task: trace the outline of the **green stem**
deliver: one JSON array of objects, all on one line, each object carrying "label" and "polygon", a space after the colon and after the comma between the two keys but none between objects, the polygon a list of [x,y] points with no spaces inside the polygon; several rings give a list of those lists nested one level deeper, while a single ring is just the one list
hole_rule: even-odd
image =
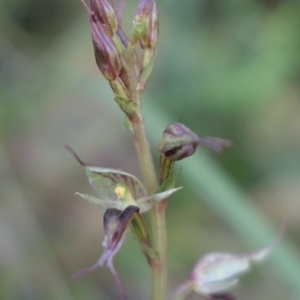
[{"label": "green stem", "polygon": [[[153,248],[159,253],[159,259],[152,260],[150,263],[152,274],[152,300],[165,300],[166,298],[167,265],[166,261],[166,235],[165,212],[166,203],[159,203],[150,211],[150,215],[153,243]],[[135,136],[135,143],[145,184],[149,194],[153,194],[158,190],[158,185],[151,152],[149,144],[146,138],[144,122],[142,117],[139,117],[136,122],[132,123]]]},{"label": "green stem", "polygon": [[[127,70],[130,86],[130,92],[132,100],[136,103],[138,107],[137,118],[131,120],[135,138],[135,144],[145,185],[149,194],[153,194],[157,192],[158,188],[158,183],[155,171],[152,154],[151,152],[149,143],[146,136],[145,125],[142,113],[141,104],[141,96],[140,92],[136,90],[137,84],[137,79],[134,67],[133,50],[128,48],[127,59],[127,65],[126,72]],[[152,300],[166,300],[167,269],[166,256],[166,241],[165,204],[158,204],[151,210],[150,214],[153,248],[157,251],[159,258],[157,259],[153,259],[149,262],[152,274]]]},{"label": "green stem", "polygon": [[167,239],[166,232],[165,213],[166,203],[163,202],[158,204],[151,210],[150,215],[151,224],[153,236],[153,246],[155,250],[159,252],[159,260],[155,261],[151,266],[152,270],[152,300],[166,300],[167,272],[167,260],[166,243]]},{"label": "green stem", "polygon": [[145,132],[145,127],[143,117],[139,110],[139,114],[138,118],[133,121],[132,124],[135,137],[135,146],[138,154],[139,162],[141,169],[145,185],[149,194],[153,194],[158,190],[158,185],[152,157],[149,144]]}]

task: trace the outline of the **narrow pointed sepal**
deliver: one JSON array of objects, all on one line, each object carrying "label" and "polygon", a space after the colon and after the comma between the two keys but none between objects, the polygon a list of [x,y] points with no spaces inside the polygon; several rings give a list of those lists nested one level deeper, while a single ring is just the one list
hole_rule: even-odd
[{"label": "narrow pointed sepal", "polygon": [[169,190],[146,197],[140,198],[137,200],[138,204],[138,206],[140,209],[141,213],[145,212],[149,210],[155,205],[163,200],[167,198],[177,191],[183,187],[179,187],[177,188],[169,189]]},{"label": "narrow pointed sepal", "polygon": [[120,209],[120,205],[116,201],[112,201],[100,199],[86,194],[82,194],[77,192],[77,193],[74,194],[77,195],[81,197],[83,199],[89,202],[90,203],[100,206],[101,208],[105,210],[109,208],[115,208]]}]

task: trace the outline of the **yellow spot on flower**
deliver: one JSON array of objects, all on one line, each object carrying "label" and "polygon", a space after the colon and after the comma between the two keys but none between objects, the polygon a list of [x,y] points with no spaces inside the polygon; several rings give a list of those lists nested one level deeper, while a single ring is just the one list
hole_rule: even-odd
[{"label": "yellow spot on flower", "polygon": [[120,183],[116,185],[114,191],[118,199],[125,201],[123,202],[130,204],[128,205],[133,205],[137,206],[137,204],[130,191],[130,190],[127,185],[123,184],[124,183]]},{"label": "yellow spot on flower", "polygon": [[123,185],[122,187],[120,184],[116,186],[115,191],[114,189],[116,196],[117,194],[118,199],[123,199],[125,195],[126,191],[126,189]]}]

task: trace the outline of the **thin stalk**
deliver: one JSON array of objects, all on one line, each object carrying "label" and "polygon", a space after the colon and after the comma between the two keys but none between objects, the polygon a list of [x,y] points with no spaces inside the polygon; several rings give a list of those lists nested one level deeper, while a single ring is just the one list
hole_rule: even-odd
[{"label": "thin stalk", "polygon": [[148,141],[146,137],[144,121],[140,111],[138,118],[132,123],[135,139],[135,146],[138,154],[139,162],[141,169],[145,185],[149,194],[153,194],[158,190],[158,185],[155,171],[153,161],[153,159]]},{"label": "thin stalk", "polygon": [[[166,235],[165,212],[166,203],[158,203],[150,212],[150,216],[153,248],[159,253],[159,259],[152,260],[150,263],[152,274],[152,300],[166,300],[166,294],[167,273],[166,252]],[[144,121],[141,116],[136,122],[132,123],[135,137],[135,145],[138,153],[139,161],[145,184],[149,194],[157,192],[158,185],[151,152],[149,144],[146,138]]]},{"label": "thin stalk", "polygon": [[166,202],[161,202],[152,209],[150,213],[151,226],[153,235],[153,246],[155,250],[159,252],[159,260],[154,262],[156,263],[151,266],[152,270],[152,300],[166,300],[167,272],[167,260],[166,241],[167,243],[166,229],[165,214]]},{"label": "thin stalk", "polygon": [[[158,189],[158,183],[155,171],[152,154],[151,152],[149,143],[146,136],[145,125],[141,107],[141,93],[136,89],[137,85],[137,79],[134,67],[134,54],[132,49],[128,49],[128,66],[127,71],[129,80],[131,96],[132,100],[138,105],[138,117],[131,121],[135,138],[135,144],[145,185],[149,194],[154,194]],[[152,237],[153,248],[158,252],[159,258],[151,260],[150,264],[152,276],[152,300],[166,300],[167,269],[166,256],[166,235],[165,212],[165,204],[158,204],[151,210],[150,214]]]}]

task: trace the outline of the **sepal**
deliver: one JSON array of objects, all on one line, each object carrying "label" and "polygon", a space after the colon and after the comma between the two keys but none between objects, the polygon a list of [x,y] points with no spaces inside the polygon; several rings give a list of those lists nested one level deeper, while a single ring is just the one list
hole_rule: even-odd
[{"label": "sepal", "polygon": [[73,279],[76,279],[101,267],[102,267],[105,263],[112,273],[118,288],[119,292],[123,299],[126,299],[126,295],[118,275],[114,268],[113,261],[114,257],[123,244],[128,226],[134,217],[139,212],[139,208],[135,206],[129,206],[123,211],[116,209],[108,209],[105,213],[103,219],[103,223],[105,234],[104,240],[102,244],[103,250],[102,255],[96,263],[90,267],[81,270],[72,276]]}]

